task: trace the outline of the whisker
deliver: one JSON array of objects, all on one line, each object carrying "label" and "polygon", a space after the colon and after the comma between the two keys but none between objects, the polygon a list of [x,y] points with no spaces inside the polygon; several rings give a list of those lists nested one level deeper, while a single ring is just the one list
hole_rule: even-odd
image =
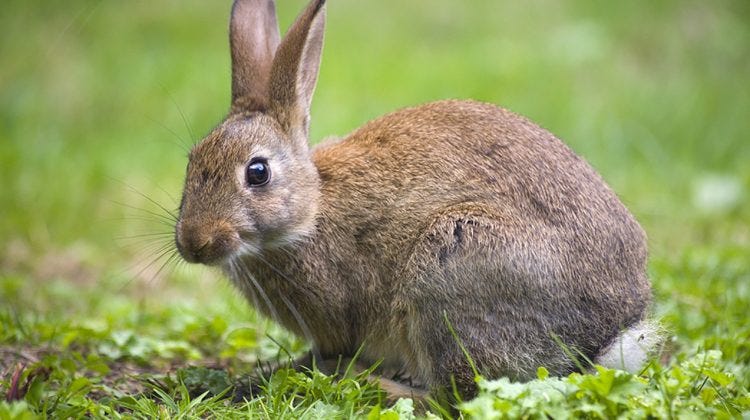
[{"label": "whisker", "polygon": [[[101,221],[112,222],[131,222],[135,221],[140,222],[147,222],[161,225],[170,228],[170,232],[174,227],[176,222],[169,220],[162,220],[162,218],[156,218],[150,215],[148,217],[144,216],[127,215],[127,216],[114,217],[108,218],[102,218]],[[133,207],[133,209],[141,211],[142,209]],[[112,202],[112,203],[120,205],[120,203]]]},{"label": "whisker", "polygon": [[152,241],[141,248],[141,250],[146,252],[149,254],[159,253],[162,251],[169,250],[175,247],[171,240],[165,240]]},{"label": "whisker", "polygon": [[118,239],[126,239],[143,238],[154,237],[167,236],[171,236],[175,233],[171,230],[168,231],[154,232],[148,232],[131,235],[121,236],[115,237]]},{"label": "whisker", "polygon": [[148,259],[152,258],[157,256],[165,251],[174,251],[174,245],[170,243],[164,242],[157,242],[153,243],[150,243],[140,246],[140,250],[138,254],[136,254]]},{"label": "whisker", "polygon": [[[321,355],[315,345],[315,341],[308,324],[301,315],[297,308],[283,294],[279,294],[279,296],[289,310],[302,331],[305,338],[311,345],[314,355],[318,360],[322,360]],[[259,254],[255,256],[264,263],[271,269],[283,278],[289,283],[293,284],[293,281],[284,273]]]},{"label": "whisker", "polygon": [[295,306],[283,295],[279,295],[282,300],[290,311],[298,324],[304,335],[306,340],[310,343],[313,355],[318,362],[323,360],[315,341],[309,326],[299,312]]},{"label": "whisker", "polygon": [[[238,279],[242,278],[242,274],[241,270],[238,266],[234,259],[230,261],[230,266],[232,273],[231,272],[232,277]],[[257,311],[259,311],[260,307],[257,295],[258,294],[254,292],[249,294],[252,299],[253,308]]]},{"label": "whisker", "polygon": [[149,121],[157,125],[166,131],[170,133],[174,137],[179,141],[172,140],[169,142],[179,147],[183,152],[188,153],[190,149],[184,144],[184,139],[178,134],[173,130],[160,121],[150,116],[145,116]]},{"label": "whisker", "polygon": [[135,235],[121,236],[117,236],[113,237],[114,241],[119,244],[126,245],[141,245],[145,246],[155,244],[162,244],[171,243],[174,239],[174,233],[170,232],[163,232],[150,234],[147,233]]},{"label": "whisker", "polygon": [[195,136],[187,118],[186,117],[182,109],[170,91],[166,89],[165,85],[161,85],[163,90],[169,97],[171,101],[177,109],[188,132],[189,137],[192,143],[195,139]]},{"label": "whisker", "polygon": [[[165,231],[163,237],[158,233],[154,233],[154,237],[149,234],[145,234],[141,237],[136,236],[134,240],[129,240],[115,239],[124,247],[126,241],[128,247],[137,247],[136,260],[128,264],[119,271],[118,275],[129,278],[118,291],[121,292],[137,278],[141,277],[150,268],[156,264],[163,258],[170,253],[178,255],[175,243],[171,237],[171,232],[168,236]],[[153,281],[159,273],[157,273],[149,277],[148,281]],[[142,262],[145,260],[151,260],[146,263]]]},{"label": "whisker", "polygon": [[147,247],[151,249],[156,246],[170,244],[174,246],[174,238],[172,233],[165,235],[141,236],[119,237],[115,237],[113,238],[116,243],[126,248],[137,249],[142,252]]},{"label": "whisker", "polygon": [[175,225],[178,221],[177,214],[131,185],[121,180],[109,178],[146,200],[149,208],[139,207],[128,202],[133,200],[126,198],[125,202],[110,200],[113,204],[135,211],[118,218],[118,221],[132,221],[145,222],[152,226],[161,226],[153,231],[150,230],[137,232],[128,231],[114,238],[117,243],[126,248],[134,249],[132,261],[121,269],[119,276],[124,276],[125,280],[119,289],[119,293],[125,291],[134,281],[151,283],[178,267],[184,262],[180,257],[173,239]]},{"label": "whisker", "polygon": [[57,48],[64,37],[70,32],[76,23],[80,22],[79,28],[83,28],[92,17],[97,9],[104,1],[100,0],[87,7],[82,7],[63,29],[63,30],[59,32],[56,39],[48,44],[48,48],[45,54],[46,58],[50,56],[59,49]]},{"label": "whisker", "polygon": [[173,270],[175,266],[171,264],[180,259],[179,254],[173,249],[172,248],[171,253],[167,259],[165,261],[159,268],[153,276],[152,280],[158,277],[165,269],[171,265]]},{"label": "whisker", "polygon": [[155,251],[149,253],[154,255],[153,259],[144,266],[139,269],[134,275],[130,276],[132,278],[124,283],[118,292],[123,292],[127,286],[131,284],[136,278],[141,278],[146,271],[153,267],[166,257],[169,255],[165,262],[162,263],[154,274],[146,278],[146,282],[150,283],[154,281],[164,269],[168,263],[170,259],[178,258],[180,256],[173,247],[168,244],[164,244]]},{"label": "whisker", "polygon": [[[243,270],[238,260],[234,258],[230,259],[227,267],[229,271],[228,275],[235,281],[241,283],[238,285],[243,292],[245,296],[252,300],[253,310],[265,317],[263,314],[258,297],[261,291],[259,289],[259,285],[255,284],[252,282],[247,283],[245,279],[248,274],[245,272],[247,267]],[[269,308],[270,316],[273,322],[279,323],[278,315],[269,304],[267,299],[266,304]],[[255,357],[257,357],[260,364],[261,358],[259,354]]]},{"label": "whisker", "polygon": [[116,201],[113,201],[113,203],[130,209],[139,211],[147,214],[151,216],[155,217],[159,220],[168,222],[172,225],[178,221],[178,217],[170,213],[164,215],[148,209],[136,207],[131,205]]},{"label": "whisker", "polygon": [[179,213],[179,205],[180,201],[173,194],[173,193],[164,188],[154,179],[149,177],[150,178],[146,178],[155,188],[162,192],[168,197],[172,204],[177,207],[173,210],[164,209],[164,211],[168,211],[171,214],[175,215]]},{"label": "whisker", "polygon": [[125,183],[122,183],[129,189],[133,192],[137,194],[159,208],[175,222],[179,219],[178,218],[174,211],[168,209],[164,206],[153,199],[149,197],[132,186]]},{"label": "whisker", "polygon": [[290,283],[293,283],[293,280],[288,277],[288,276],[265,259],[259,254],[258,255],[254,255],[254,257],[256,257],[266,264],[266,265],[285,280]]},{"label": "whisker", "polygon": [[167,190],[158,184],[156,182],[154,185],[161,191],[171,200],[174,205],[177,205],[177,207],[175,210],[174,209],[172,214],[176,214],[175,215],[179,214],[179,204],[180,200],[177,200],[175,196]]},{"label": "whisker", "polygon": [[[156,255],[152,262],[145,267],[146,269],[151,267],[158,263],[161,260],[169,255],[171,259],[171,257],[175,255],[174,249],[166,245],[158,249],[155,253]],[[159,271],[157,271],[150,280],[152,280],[159,275]]]},{"label": "whisker", "polygon": [[270,299],[260,284],[257,280],[248,269],[247,265],[243,262],[242,264],[245,269],[240,271],[245,279],[249,280],[258,292],[265,303],[273,320],[279,324],[281,324],[281,319],[275,307],[272,303]]},{"label": "whisker", "polygon": [[[112,177],[109,177],[112,181],[118,183],[126,188],[130,191],[140,196],[145,199],[159,208],[167,214],[171,216],[175,216],[175,212],[168,209],[132,185],[120,179]],[[160,188],[153,180],[151,182]],[[174,201],[173,197],[169,198]]]},{"label": "whisker", "polygon": [[177,256],[175,264],[175,269],[181,269],[185,267],[187,267],[188,263],[179,255],[179,252],[175,252],[176,256]]}]

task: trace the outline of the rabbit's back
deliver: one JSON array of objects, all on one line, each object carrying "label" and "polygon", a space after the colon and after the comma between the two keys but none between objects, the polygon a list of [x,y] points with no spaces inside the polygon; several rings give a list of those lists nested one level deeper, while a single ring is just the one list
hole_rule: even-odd
[{"label": "rabbit's back", "polygon": [[[320,241],[336,243],[334,252],[345,261],[357,261],[349,268],[353,282],[363,281],[351,289],[366,294],[355,300],[373,302],[369,309],[383,305],[404,287],[404,269],[432,224],[443,212],[466,203],[482,209],[483,216],[493,220],[490,234],[511,251],[495,258],[507,258],[503,266],[514,267],[511,275],[495,279],[500,291],[474,289],[468,284],[465,293],[498,293],[497,300],[506,299],[517,290],[529,291],[528,299],[514,304],[546,306],[565,326],[550,325],[576,346],[596,352],[621,329],[641,320],[650,300],[650,287],[644,270],[647,256],[645,235],[636,221],[595,171],[554,136],[525,119],[497,106],[470,101],[449,100],[401,110],[370,122],[341,141],[318,147],[313,154],[322,182]],[[533,308],[517,307],[520,317],[537,317]],[[464,281],[472,282],[469,271]]]},{"label": "rabbit's back", "polygon": [[[639,225],[613,192],[590,166],[550,133],[524,118],[491,104],[461,100],[447,100],[401,110],[369,122],[343,140],[318,146],[313,157],[322,181],[323,211],[327,218],[337,217],[337,227],[355,232],[354,237],[364,246],[368,244],[379,249],[399,243],[407,246],[414,233],[425,226],[430,216],[451,205],[466,202],[484,203],[511,217],[517,217],[532,225],[564,235],[592,241],[617,238],[618,245],[638,252],[639,265],[633,269],[642,269],[646,261],[645,235]],[[400,245],[393,248],[402,253]]]}]

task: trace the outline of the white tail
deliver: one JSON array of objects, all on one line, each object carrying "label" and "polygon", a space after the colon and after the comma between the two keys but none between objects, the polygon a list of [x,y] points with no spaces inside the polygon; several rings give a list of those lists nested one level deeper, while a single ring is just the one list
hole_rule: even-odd
[{"label": "white tail", "polygon": [[637,373],[642,369],[649,358],[655,356],[659,351],[663,342],[664,331],[659,324],[645,320],[624,331],[607,347],[606,347],[594,362],[608,368],[625,370],[631,373]]}]

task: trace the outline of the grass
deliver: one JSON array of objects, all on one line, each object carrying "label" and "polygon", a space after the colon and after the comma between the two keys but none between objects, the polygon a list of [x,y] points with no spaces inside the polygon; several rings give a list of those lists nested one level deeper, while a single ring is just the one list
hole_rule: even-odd
[{"label": "grass", "polygon": [[[229,2],[176,1],[119,3],[101,0],[72,0],[64,3],[8,0],[0,17],[0,318],[0,389],[9,401],[0,403],[0,418],[104,416],[169,417],[235,416],[408,418],[415,413],[407,399],[390,408],[376,388],[354,378],[337,381],[319,374],[306,375],[285,371],[273,377],[260,397],[234,404],[222,393],[257,362],[304,350],[304,344],[253,312],[225,281],[209,270],[183,266],[159,270],[171,230],[154,203],[176,208],[189,147],[222,118],[229,101],[229,65],[226,30]],[[369,119],[397,108],[446,97],[470,97],[503,105],[534,120],[563,139],[600,171],[649,232],[655,312],[673,333],[672,359],[652,364],[640,376],[605,370],[595,374],[541,379],[525,384],[481,380],[482,394],[458,408],[465,417],[613,417],[747,417],[750,409],[750,325],[746,311],[750,301],[750,125],[750,7],[741,0],[600,3],[588,0],[512,2],[476,1],[469,6],[446,0],[330,2],[323,65],[313,107],[312,139],[345,134]],[[298,0],[279,3],[280,19],[284,28],[304,4]]]}]

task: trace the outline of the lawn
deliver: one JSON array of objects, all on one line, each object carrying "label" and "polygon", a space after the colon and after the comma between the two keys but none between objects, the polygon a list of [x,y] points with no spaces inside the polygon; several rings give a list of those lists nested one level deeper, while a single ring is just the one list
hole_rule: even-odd
[{"label": "lawn", "polygon": [[[405,418],[434,415],[476,417],[750,417],[750,95],[750,3],[744,0],[595,2],[590,0],[509,2],[428,0],[331,1],[320,79],[313,104],[311,139],[346,134],[366,121],[397,108],[443,98],[471,98],[496,103],[528,117],[563,139],[601,173],[649,233],[653,312],[670,332],[667,355],[636,376],[613,370],[553,379],[540,368],[538,380],[523,384],[480,379],[481,396],[449,412],[433,406],[429,414],[415,409],[408,399],[389,406],[380,391],[357,376],[342,379],[280,371],[254,399],[233,402],[231,397],[257,361],[273,360],[304,351],[306,344],[257,315],[217,272],[172,260],[172,223],[166,211],[177,208],[189,148],[222,119],[229,106],[228,2],[190,0],[151,2],[5,0],[0,18],[0,397],[0,419],[79,416],[196,417],[216,416]],[[295,0],[278,4],[283,29],[305,3]]]}]

